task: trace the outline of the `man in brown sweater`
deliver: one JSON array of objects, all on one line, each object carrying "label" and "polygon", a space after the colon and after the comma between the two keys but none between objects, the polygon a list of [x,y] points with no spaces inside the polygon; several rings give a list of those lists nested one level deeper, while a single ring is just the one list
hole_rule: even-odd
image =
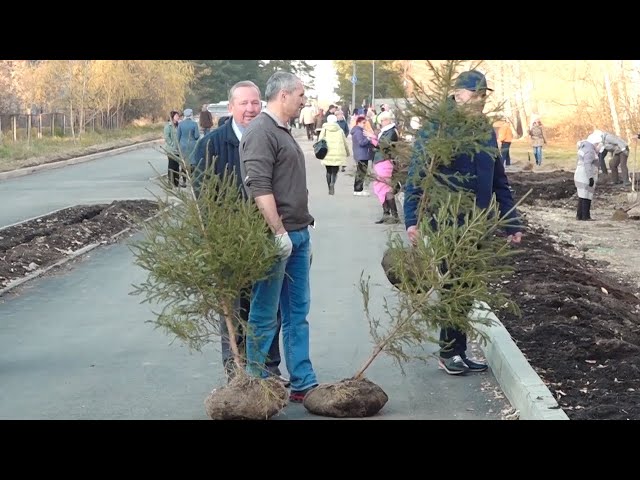
[{"label": "man in brown sweater", "polygon": [[288,120],[299,114],[306,101],[302,80],[290,73],[280,71],[273,74],[268,81],[265,89],[266,107],[247,127],[241,139],[240,156],[245,184],[274,234],[274,240],[281,248],[280,258],[273,267],[269,278],[255,284],[252,293],[246,353],[247,357],[247,372],[253,376],[264,377],[268,375],[265,362],[271,342],[277,334],[277,311],[280,304],[282,319],[282,329],[286,366],[290,375],[291,387],[290,402],[302,402],[306,394],[318,384],[309,353],[309,326],[307,318],[310,308],[310,295],[309,276],[311,249],[309,227],[315,222],[308,209],[308,194],[304,153],[290,132]]}]

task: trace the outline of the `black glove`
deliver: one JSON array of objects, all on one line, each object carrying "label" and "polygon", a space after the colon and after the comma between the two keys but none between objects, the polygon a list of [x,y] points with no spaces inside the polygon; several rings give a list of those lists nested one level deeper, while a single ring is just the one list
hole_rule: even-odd
[{"label": "black glove", "polygon": [[589,178],[589,187],[593,187],[594,185],[594,178]]}]

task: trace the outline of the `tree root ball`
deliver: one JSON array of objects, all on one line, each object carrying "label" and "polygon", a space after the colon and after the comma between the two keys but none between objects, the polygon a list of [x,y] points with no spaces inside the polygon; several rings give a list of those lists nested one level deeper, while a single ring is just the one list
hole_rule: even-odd
[{"label": "tree root ball", "polygon": [[281,382],[273,378],[263,379],[251,377],[242,372],[236,375],[230,383],[218,389],[214,389],[205,400],[205,409],[208,416],[214,420],[265,420],[280,412],[288,402],[288,391]]},{"label": "tree root ball", "polygon": [[378,385],[365,378],[360,379],[345,379],[336,383],[322,384],[315,388],[306,395],[303,405],[310,413],[322,416],[338,418],[354,418],[369,417],[378,413],[388,401],[388,396]]},{"label": "tree root ball", "polygon": [[384,253],[382,258],[381,265],[389,282],[394,286],[398,285],[401,281],[399,277],[394,270],[394,257],[391,249],[387,249]]},{"label": "tree root ball", "polygon": [[627,213],[624,209],[616,209],[612,216],[612,220],[619,221],[623,221],[629,219],[629,215]]},{"label": "tree root ball", "polygon": [[[402,287],[403,282],[399,272],[404,270],[406,276],[405,283],[407,285],[415,284],[416,274],[415,270],[420,263],[415,256],[415,250],[410,247],[405,247],[403,251],[389,248],[384,253],[381,262],[382,267],[386,277],[392,285],[399,289]],[[400,263],[405,264],[403,269]]]}]

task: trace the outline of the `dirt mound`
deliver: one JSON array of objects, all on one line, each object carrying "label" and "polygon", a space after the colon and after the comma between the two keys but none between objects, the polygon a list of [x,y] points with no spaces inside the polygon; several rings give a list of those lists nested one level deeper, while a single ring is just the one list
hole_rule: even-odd
[{"label": "dirt mound", "polygon": [[557,172],[512,172],[508,174],[509,181],[511,185],[514,198],[517,201],[530,190],[532,190],[528,197],[524,200],[523,204],[532,204],[540,200],[547,202],[554,200],[570,199],[575,193],[576,189],[573,178],[574,172],[559,171]]},{"label": "dirt mound", "polygon": [[34,271],[49,266],[76,251],[94,243],[109,242],[112,236],[130,227],[136,226],[140,221],[151,216],[157,212],[157,203],[149,200],[129,200],[125,201],[115,201],[110,204],[88,205],[80,205],[60,210],[52,214],[0,230],[0,288]]},{"label": "dirt mound", "polygon": [[[568,206],[573,207],[573,201],[577,199],[576,189],[574,181],[574,171],[559,170],[550,172],[509,172],[508,177],[514,198],[517,202],[521,198],[530,190],[533,191],[523,200],[523,205],[537,205],[564,208]],[[628,189],[623,189],[621,185],[610,183],[607,175],[601,174],[598,178],[593,202],[596,203],[609,205],[613,214],[615,209],[629,206],[625,196]]]},{"label": "dirt mound", "polygon": [[545,231],[539,230],[527,232],[517,254],[511,258],[516,272],[497,287],[509,293],[521,308],[521,319],[507,312],[497,313],[532,366],[546,383],[570,419],[640,419],[640,301],[632,285],[627,285],[609,274],[605,266],[584,258],[577,257],[572,245],[561,246],[549,237]]}]

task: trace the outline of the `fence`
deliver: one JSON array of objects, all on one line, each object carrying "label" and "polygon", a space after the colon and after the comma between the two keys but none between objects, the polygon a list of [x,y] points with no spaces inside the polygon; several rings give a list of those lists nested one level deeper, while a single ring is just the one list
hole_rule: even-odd
[{"label": "fence", "polygon": [[[13,140],[14,142],[21,141],[29,141],[35,138],[41,138],[45,136],[51,137],[58,136],[62,137],[71,135],[72,131],[69,116],[63,113],[43,113],[41,114],[0,114],[0,137]],[[103,115],[94,115],[92,116],[87,116],[85,122],[85,131],[89,130],[118,128],[118,123],[116,118]],[[77,135],[79,122],[76,115],[74,128]]]}]

